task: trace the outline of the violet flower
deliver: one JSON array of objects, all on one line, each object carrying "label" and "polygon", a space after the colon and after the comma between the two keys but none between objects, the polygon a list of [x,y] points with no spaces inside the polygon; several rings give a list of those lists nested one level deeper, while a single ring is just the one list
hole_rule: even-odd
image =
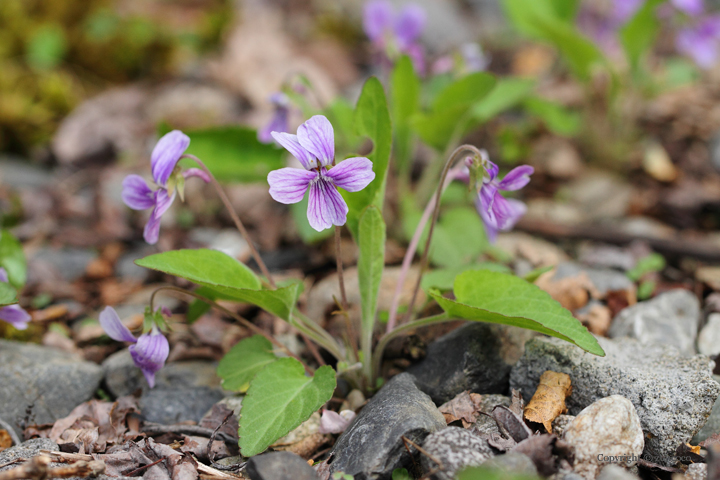
[{"label": "violet flower", "polygon": [[116,341],[134,343],[128,347],[136,367],[140,368],[151,388],[155,386],[155,375],[164,365],[169,353],[169,346],[168,341],[155,324],[150,332],[142,334],[137,340],[122,322],[114,309],[108,306],[99,314],[99,322],[109,337]]},{"label": "violet flower", "polygon": [[403,54],[407,55],[412,59],[416,72],[423,74],[425,69],[423,49],[418,40],[425,26],[426,18],[424,10],[417,5],[412,4],[406,5],[397,15],[392,5],[388,0],[374,0],[365,4],[363,24],[365,32],[373,44],[388,60],[393,61]]},{"label": "violet flower", "polygon": [[530,182],[530,175],[534,172],[534,168],[528,165],[519,166],[510,171],[502,180],[498,180],[499,167],[490,160],[486,158],[485,176],[484,174],[478,196],[475,201],[476,207],[485,225],[487,237],[492,243],[496,239],[498,231],[509,231],[526,212],[528,207],[522,202],[515,199],[505,199],[499,191],[514,191],[522,188]]},{"label": "violet flower", "polygon": [[696,62],[698,66],[704,69],[708,69],[714,66],[717,61],[720,47],[720,16],[708,16],[698,21],[695,25],[683,28],[678,33],[675,40],[676,47],[678,51],[690,57]]},{"label": "violet flower", "polygon": [[272,143],[273,139],[271,134],[273,131],[280,132],[288,132],[289,128],[289,112],[290,100],[283,92],[277,92],[270,97],[270,101],[274,107],[274,113],[269,123],[258,132],[258,140],[263,143],[267,144]]},{"label": "violet flower", "polygon": [[[11,324],[15,329],[22,330],[26,329],[32,317],[23,309],[18,305],[10,305],[8,306],[0,307],[0,319]],[[9,278],[5,269],[0,266],[0,282],[7,283],[9,282]]]},{"label": "violet flower", "polygon": [[300,161],[305,170],[294,168],[284,168],[268,173],[269,192],[273,199],[283,204],[293,204],[301,201],[306,191],[310,190],[307,214],[310,226],[319,232],[334,225],[341,226],[345,224],[348,207],[337,189],[339,187],[351,192],[357,192],[366,187],[375,177],[370,160],[364,157],[357,157],[346,159],[335,166],[334,135],[333,127],[323,115],[315,115],[298,128],[297,135],[279,132],[271,132],[274,139]]},{"label": "violet flower", "polygon": [[122,199],[127,206],[135,210],[144,210],[153,208],[145,228],[143,235],[146,242],[153,245],[158,241],[161,217],[173,203],[177,192],[183,195],[184,179],[191,177],[199,177],[207,183],[211,180],[204,171],[197,168],[193,168],[181,171],[177,164],[190,142],[190,138],[179,130],[173,130],[162,137],[158,142],[153,150],[151,157],[151,168],[154,181],[159,189],[153,191],[141,176],[135,174],[127,176],[123,182]]}]

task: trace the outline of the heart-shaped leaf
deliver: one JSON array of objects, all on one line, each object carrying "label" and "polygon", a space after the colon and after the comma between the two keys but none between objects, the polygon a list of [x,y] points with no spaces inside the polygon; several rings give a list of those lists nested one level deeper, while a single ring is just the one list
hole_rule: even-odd
[{"label": "heart-shaped leaf", "polygon": [[462,273],[456,277],[454,288],[455,301],[442,297],[438,290],[434,290],[429,293],[449,315],[471,320],[510,325],[533,330],[568,341],[591,353],[601,356],[606,355],[595,338],[568,310],[564,308],[548,294],[535,285],[513,275],[483,270],[474,270]]},{"label": "heart-shaped leaf", "polygon": [[255,335],[241,341],[232,348],[223,358],[219,363],[217,370],[217,374],[223,381],[223,386],[226,390],[239,391],[247,390],[247,385],[253,378],[256,374],[268,365],[278,360],[273,351],[273,347],[270,341],[260,335]]},{"label": "heart-shaped leaf", "polygon": [[313,377],[306,376],[302,364],[294,358],[282,358],[270,364],[256,374],[252,380],[243,404],[239,424],[239,443],[242,455],[248,457],[261,453],[272,443],[298,426],[309,417],[331,398],[336,385],[335,371],[329,366],[324,366],[318,369]]}]

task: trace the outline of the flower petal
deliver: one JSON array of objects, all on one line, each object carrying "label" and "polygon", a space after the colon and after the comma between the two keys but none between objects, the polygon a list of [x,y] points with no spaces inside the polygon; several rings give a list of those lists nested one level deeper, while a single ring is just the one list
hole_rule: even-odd
[{"label": "flower petal", "polygon": [[7,283],[9,282],[9,278],[5,269],[1,267],[0,268],[0,282]]},{"label": "flower petal", "polygon": [[138,338],[137,343],[129,347],[130,353],[136,366],[140,368],[145,376],[150,387],[154,387],[155,381],[155,373],[161,369],[164,365],[169,353],[169,344],[165,336],[154,326],[151,332],[142,335]]},{"label": "flower petal", "polygon": [[151,213],[144,230],[144,238],[147,243],[152,244],[157,243],[159,236],[159,232],[162,215],[167,211],[172,204],[178,190],[173,191],[173,195],[168,195],[168,191],[163,188],[159,188],[155,193],[156,202],[155,207]]},{"label": "flower petal", "polygon": [[134,175],[129,175],[122,181],[122,201],[130,208],[136,210],[143,210],[154,207],[155,202],[154,197],[154,193],[149,187],[144,179],[139,175],[132,174]]},{"label": "flower petal", "polygon": [[373,165],[371,161],[364,157],[356,157],[346,159],[325,172],[325,176],[331,178],[336,186],[344,189],[349,192],[356,192],[361,190],[367,186],[375,178],[375,174],[372,169]]},{"label": "flower petal", "polygon": [[181,156],[189,146],[190,138],[179,130],[174,130],[161,137],[153,150],[151,157],[151,166],[153,178],[157,184],[164,187]]},{"label": "flower petal", "polygon": [[315,115],[300,126],[297,133],[298,141],[302,147],[317,158],[321,166],[329,166],[333,163],[335,151],[334,148],[334,133],[332,125],[325,116],[319,115]]},{"label": "flower petal", "polygon": [[335,225],[341,226],[345,224],[348,207],[344,200],[334,185],[322,177],[321,177],[310,183],[310,189],[308,207],[307,213],[310,226],[317,231],[321,231]]},{"label": "flower petal", "polygon": [[475,200],[475,205],[478,212],[483,222],[485,233],[487,238],[490,243],[495,243],[497,238],[498,230],[495,221],[490,219],[488,211],[483,207],[483,203],[479,194]]},{"label": "flower petal", "polygon": [[688,15],[693,16],[698,16],[702,14],[704,9],[703,0],[671,0],[671,2],[675,8],[682,11]]},{"label": "flower petal", "polygon": [[320,421],[319,433],[324,434],[335,434],[342,433],[349,425],[356,415],[352,410],[344,410],[339,413],[329,410],[323,409]]},{"label": "flower petal", "polygon": [[364,10],[363,23],[363,27],[366,34],[372,42],[383,42],[385,33],[391,29],[393,24],[394,14],[392,6],[390,2],[385,0],[377,0],[366,3]]},{"label": "flower petal", "polygon": [[530,182],[530,175],[534,173],[534,168],[528,165],[523,165],[515,168],[508,173],[498,185],[498,188],[502,190],[509,191],[519,190],[525,186]]},{"label": "flower petal", "polygon": [[485,170],[486,174],[489,179],[489,182],[493,182],[497,178],[499,171],[499,167],[493,162],[488,159],[485,159]]},{"label": "flower petal", "polygon": [[160,216],[156,218],[154,214],[151,214],[144,228],[143,235],[144,240],[149,244],[152,245],[156,244],[159,238],[159,235],[161,220]]},{"label": "flower petal", "polygon": [[424,75],[425,71],[425,59],[424,50],[422,46],[418,44],[412,44],[403,48],[403,53],[406,53],[410,58],[412,62],[415,72],[419,75]]},{"label": "flower petal", "polygon": [[274,112],[272,117],[268,124],[258,131],[258,140],[263,143],[271,143],[273,140],[272,133],[273,131],[281,133],[288,132],[289,128],[288,124],[289,122],[289,98],[283,92],[277,92],[269,98],[274,107]]},{"label": "flower petal", "polygon": [[99,315],[99,320],[100,324],[109,337],[120,342],[136,342],[135,338],[129,330],[121,321],[115,310],[111,307],[107,306]]},{"label": "flower petal", "polygon": [[191,168],[184,170],[182,174],[185,179],[192,177],[197,177],[201,179],[206,183],[210,183],[210,177],[204,170],[197,168]]},{"label": "flower petal", "polygon": [[282,146],[286,149],[297,159],[298,159],[305,169],[309,170],[309,169],[317,167],[317,160],[312,154],[302,147],[298,140],[298,136],[287,133],[273,131],[275,132],[271,132],[272,137]]},{"label": "flower petal", "polygon": [[720,23],[717,18],[710,17],[699,25],[692,27],[683,28],[677,33],[675,42],[677,50],[691,57],[702,69],[709,69],[717,62],[718,56],[718,36],[720,36]]},{"label": "flower petal", "polygon": [[394,28],[398,43],[401,49],[406,48],[413,43],[419,38],[426,23],[426,15],[424,9],[417,5],[410,4],[403,8],[395,22]]},{"label": "flower petal", "polygon": [[28,324],[31,320],[31,316],[23,309],[17,305],[12,305],[0,308],[0,319],[13,325],[17,330],[23,330],[27,328]]},{"label": "flower petal", "polygon": [[319,174],[315,171],[302,170],[298,168],[283,168],[268,173],[268,182],[270,186],[269,192],[273,199],[281,203],[288,204],[296,203],[301,201],[309,184]]}]

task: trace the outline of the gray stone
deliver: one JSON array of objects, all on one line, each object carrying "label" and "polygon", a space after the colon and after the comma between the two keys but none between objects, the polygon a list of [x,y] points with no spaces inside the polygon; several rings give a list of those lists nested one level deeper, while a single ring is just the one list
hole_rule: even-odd
[{"label": "gray stone", "polygon": [[[197,360],[195,361],[185,361],[169,363],[156,374],[156,387],[180,388],[189,387],[204,387],[219,388],[220,380],[216,374],[217,363]],[[149,387],[140,369],[136,367],[128,350],[125,349],[110,356],[102,363],[105,379],[105,384],[109,393],[116,397],[129,395],[139,389],[147,390]]]},{"label": "gray stone", "polygon": [[685,480],[707,480],[707,463],[694,463],[689,465],[687,470],[685,474]]},{"label": "gray stone", "polygon": [[[478,466],[495,455],[487,441],[465,429],[456,427],[448,427],[427,436],[421,448],[428,454],[421,456],[422,467],[425,472],[435,471],[432,477],[437,480],[452,480],[458,472],[467,467]],[[439,466],[434,460],[440,461]]]},{"label": "gray stone", "polygon": [[708,316],[707,322],[698,334],[697,345],[699,353],[710,356],[715,356],[720,354],[720,313],[713,313]]},{"label": "gray stone", "polygon": [[116,275],[123,279],[132,279],[142,283],[149,277],[152,272],[150,269],[141,267],[134,263],[137,260],[156,252],[152,246],[142,246],[129,251],[123,254],[118,260],[115,266]]},{"label": "gray stone", "polygon": [[500,433],[496,421],[490,416],[494,407],[498,405],[509,407],[511,404],[511,399],[507,396],[495,394],[491,394],[489,395],[482,395],[480,411],[486,414],[485,415],[481,414],[477,417],[477,420],[470,430],[474,433],[480,436],[486,437],[494,433],[498,434]]},{"label": "gray stone", "polygon": [[500,470],[509,474],[518,475],[537,476],[538,474],[536,466],[530,457],[522,453],[510,451],[502,455],[499,455],[486,461],[483,465],[485,467]]},{"label": "gray stone", "polygon": [[92,398],[99,386],[102,379],[102,370],[98,365],[83,360],[77,356],[45,346],[0,340],[0,417],[14,426],[19,435],[22,431],[18,424],[26,416],[26,409],[32,405],[30,422],[40,424],[53,422],[68,415],[76,406]]},{"label": "gray stone", "polygon": [[250,458],[245,471],[251,480],[317,480],[318,476],[309,464],[299,456],[290,452],[282,451],[268,453]]},{"label": "gray stone", "polygon": [[635,475],[628,470],[618,465],[614,464],[608,464],[604,466],[597,477],[597,480],[637,480],[640,478],[636,475]]},{"label": "gray stone", "polygon": [[145,390],[139,400],[140,410],[147,421],[163,424],[174,424],[186,421],[199,422],[202,418],[212,407],[216,403],[223,399],[224,395],[219,389],[213,389],[206,387],[187,387],[175,388],[163,386]]},{"label": "gray stone", "polygon": [[[588,479],[592,480],[596,477],[599,470],[605,462],[599,455],[610,457],[624,456],[632,458],[637,458],[642,454],[644,446],[643,431],[634,406],[628,399],[619,395],[612,395],[595,402],[580,412],[563,433],[565,441],[572,446],[575,454],[574,471]],[[619,464],[630,467],[635,464],[636,460],[627,460]]]},{"label": "gray stone", "polygon": [[97,253],[89,249],[71,248],[56,249],[48,248],[42,248],[37,251],[29,258],[28,273],[28,283],[41,283],[48,280],[48,274],[67,281],[72,282],[84,276],[88,265],[92,261],[97,258]]},{"label": "gray stone", "polygon": [[25,188],[30,189],[39,189],[50,185],[54,181],[53,173],[45,169],[35,166],[28,160],[19,157],[9,156],[5,154],[0,154],[0,184],[17,189]]},{"label": "gray stone", "polygon": [[643,343],[651,343],[674,346],[686,355],[693,355],[695,351],[695,344],[700,318],[700,305],[695,295],[688,290],[677,289],[659,295],[651,300],[642,302],[622,310],[615,318],[608,332],[609,338],[626,337],[636,338]]},{"label": "gray stone", "polygon": [[514,327],[497,326],[474,322],[470,322],[440,338],[429,345],[425,359],[407,370],[416,377],[418,387],[432,398],[435,403],[439,405],[450,400],[463,391],[468,390],[475,393],[505,394],[508,390],[508,379],[512,364],[519,359],[525,341],[533,335]]},{"label": "gray stone", "polygon": [[[691,442],[692,445],[696,445],[715,434],[720,433],[720,398],[717,399],[713,407],[711,413],[703,427],[700,430],[693,438]],[[720,384],[720,375],[713,375],[713,379]]]},{"label": "gray stone", "polygon": [[556,270],[553,276],[553,280],[559,280],[563,278],[572,277],[576,276],[584,272],[599,292],[601,296],[605,296],[609,291],[627,290],[634,289],[634,283],[623,273],[612,269],[587,267],[571,262],[565,262],[558,265]]},{"label": "gray stone", "polygon": [[624,396],[635,405],[645,436],[644,456],[653,458],[666,465],[674,464],[675,450],[680,443],[689,441],[705,422],[720,392],[720,385],[712,379],[711,374],[714,363],[704,356],[684,357],[674,349],[657,345],[644,345],[635,340],[626,338],[614,340],[597,338],[606,353],[606,357],[599,357],[585,352],[580,348],[555,338],[536,338],[527,343],[525,354],[511,372],[510,386],[521,391],[524,398],[529,399],[534,394],[541,374],[548,370],[565,373],[571,376],[573,391],[566,401],[570,414],[576,415],[583,409],[597,400],[615,394]]},{"label": "gray stone", "polygon": [[420,391],[415,385],[413,376],[407,373],[403,373],[391,379],[367,404],[349,427],[338,439],[331,454],[330,463],[330,474],[341,471],[354,476],[355,480],[385,480],[390,478],[394,469],[410,466],[412,460],[407,453],[401,437],[403,436],[420,445],[427,435],[446,427],[445,420],[428,395]]}]

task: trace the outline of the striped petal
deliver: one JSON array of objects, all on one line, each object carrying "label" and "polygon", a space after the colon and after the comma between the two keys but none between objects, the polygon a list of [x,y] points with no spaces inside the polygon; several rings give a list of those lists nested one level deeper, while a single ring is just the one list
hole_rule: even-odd
[{"label": "striped petal", "polygon": [[319,175],[316,171],[302,170],[298,168],[283,168],[278,170],[273,171],[268,174],[268,182],[270,186],[269,192],[273,199],[281,203],[288,204],[296,203],[301,201],[311,181]]},{"label": "striped petal", "polygon": [[310,183],[310,189],[308,207],[307,213],[310,226],[317,231],[321,231],[334,225],[341,226],[345,224],[348,210],[347,205],[335,186],[323,177],[320,177]]},{"label": "striped petal", "polygon": [[115,310],[111,307],[107,306],[99,315],[99,320],[100,324],[109,337],[120,342],[136,342],[135,338],[129,330],[121,321]]},{"label": "striped petal", "polygon": [[315,115],[305,122],[298,128],[297,137],[300,144],[304,149],[316,157],[322,166],[331,166],[334,160],[334,130],[327,118],[321,115]]},{"label": "striped petal", "polygon": [[370,160],[364,157],[355,157],[344,160],[323,174],[327,177],[331,178],[336,186],[350,192],[356,192],[361,190],[367,186],[375,178],[375,174],[372,169],[373,164]]}]

